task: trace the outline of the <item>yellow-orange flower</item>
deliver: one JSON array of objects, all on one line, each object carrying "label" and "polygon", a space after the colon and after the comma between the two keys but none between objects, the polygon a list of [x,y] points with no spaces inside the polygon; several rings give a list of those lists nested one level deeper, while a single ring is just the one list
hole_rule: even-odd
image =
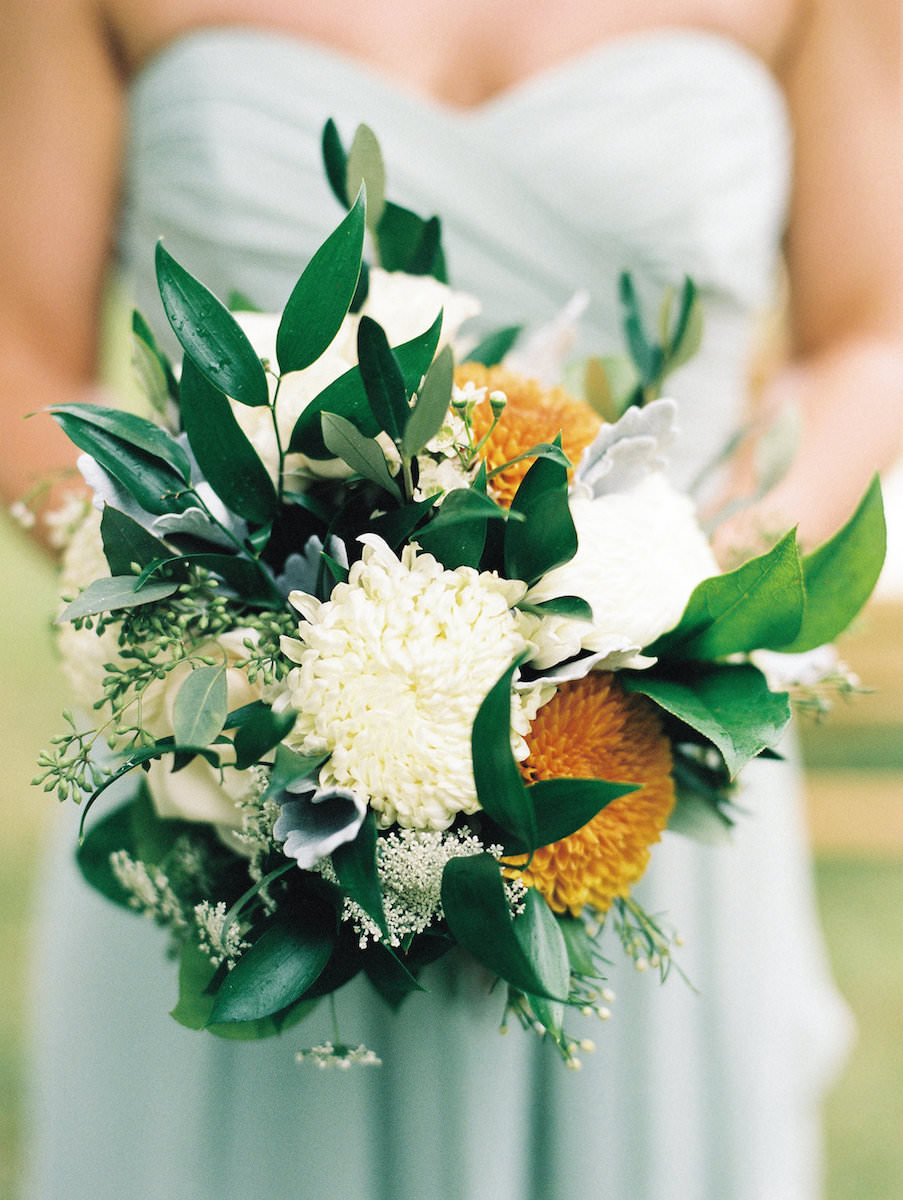
[{"label": "yellow-orange flower", "polygon": [[554,777],[595,778],[643,784],[639,790],[614,800],[585,826],[567,838],[537,850],[528,868],[520,873],[524,883],[540,891],[554,911],[579,915],[586,905],[604,913],[615,897],[625,897],[646,868],[651,845],[658,841],[674,805],[671,750],[655,706],[642,695],[624,693],[612,673],[599,672],[563,686],[538,713],[527,739],[530,754],[520,767],[528,782]]},{"label": "yellow-orange flower", "polygon": [[[490,471],[541,442],[552,442],[560,432],[564,452],[575,466],[586,446],[592,442],[602,424],[601,419],[587,404],[576,399],[560,388],[545,388],[535,380],[526,379],[499,366],[488,367],[474,363],[465,363],[456,369],[455,381],[460,388],[470,381],[478,388],[504,391],[508,402],[496,427],[480,453]],[[524,460],[510,466],[493,478],[492,485],[499,503],[507,507],[533,460]],[[472,424],[475,440],[479,441],[493,424],[489,399],[478,403],[473,413]]]}]

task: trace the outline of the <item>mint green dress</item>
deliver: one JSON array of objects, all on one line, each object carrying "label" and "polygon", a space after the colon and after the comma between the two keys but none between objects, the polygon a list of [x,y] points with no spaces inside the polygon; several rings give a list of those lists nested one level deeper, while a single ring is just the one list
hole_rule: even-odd
[{"label": "mint green dress", "polygon": [[[499,1036],[504,994],[472,965],[441,963],[429,975],[430,994],[413,996],[394,1017],[361,980],[338,994],[342,1037],[365,1043],[385,1060],[382,1068],[327,1073],[294,1062],[294,1051],[331,1035],[327,1012],[267,1043],[236,1044],[183,1030],[166,1015],[176,999],[174,974],[157,929],[88,893],[69,864],[75,836],[74,815],[49,865],[35,987],[35,1058],[29,1200],[734,1200],[814,1200],[818,1193],[817,1100],[846,1034],[846,1015],[826,975],[812,902],[795,772],[781,763],[755,764],[741,803],[748,811],[732,844],[714,849],[666,834],[640,891],[648,909],[667,913],[686,939],[681,961],[695,991],[675,976],[665,985],[617,964],[611,1021],[586,1024],[598,1047],[579,1073],[564,1070],[551,1048],[517,1029]],[[580,288],[593,296],[583,324],[584,348],[606,351],[619,342],[614,280],[627,266],[650,297],[690,272],[702,289],[707,321],[702,352],[672,383],[681,405],[683,438],[674,471],[685,481],[717,453],[740,419],[755,319],[771,294],[790,174],[791,145],[783,97],[762,64],[724,37],[676,29],[628,37],[592,49],[464,114],[424,100],[342,56],[284,35],[235,27],[191,33],[159,54],[133,83],[119,255],[141,309],[165,337],[151,269],[156,238],[223,297],[236,288],[264,308],[280,306],[308,257],[341,216],[322,176],[318,136],[331,115],[347,140],[362,120],[377,130],[388,166],[391,195],[418,212],[442,214],[452,280],[482,299],[485,325],[545,322]]]}]

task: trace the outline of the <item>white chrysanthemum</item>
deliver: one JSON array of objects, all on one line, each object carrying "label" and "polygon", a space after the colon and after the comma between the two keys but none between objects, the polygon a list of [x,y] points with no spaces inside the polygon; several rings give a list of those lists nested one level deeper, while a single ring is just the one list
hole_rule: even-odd
[{"label": "white chrysanthemum", "polygon": [[[578,536],[578,551],[570,562],[548,573],[528,594],[528,599],[536,602],[563,595],[577,595],[587,600],[593,611],[593,623],[574,622],[574,633],[583,649],[608,653],[629,647],[644,648],[679,621],[693,588],[703,579],[718,573],[718,566],[709,544],[698,523],[691,500],[673,487],[661,472],[653,472],[628,491],[593,497],[573,496],[570,504]],[[639,657],[630,665],[647,665],[650,660]],[[564,642],[559,621],[556,635]]]},{"label": "white chrysanthemum", "polygon": [[[472,813],[478,809],[471,759],[471,728],[480,704],[515,656],[527,649],[519,615],[510,607],[523,597],[524,584],[467,568],[446,571],[435,558],[408,545],[399,560],[380,538],[365,534],[363,558],[352,566],[347,584],[339,584],[325,604],[296,592],[290,597],[305,619],[299,626],[300,640],[283,638],[283,651],[299,665],[287,678],[287,700],[300,714],[288,742],[304,754],[330,754],[320,774],[320,786],[347,788],[360,794],[376,810],[380,824],[436,830],[447,828],[458,812]],[[512,745],[519,758],[527,754],[523,738],[541,701],[539,688],[512,696]]]}]

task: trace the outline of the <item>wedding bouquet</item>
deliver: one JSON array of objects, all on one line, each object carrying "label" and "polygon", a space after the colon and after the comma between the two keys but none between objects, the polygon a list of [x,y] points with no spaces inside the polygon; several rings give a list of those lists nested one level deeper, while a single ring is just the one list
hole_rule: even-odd
[{"label": "wedding bouquet", "polygon": [[[507,985],[507,1009],[551,1039],[570,1062],[576,1045],[563,1026],[567,1006],[601,1007],[608,930],[640,966],[671,963],[669,932],[630,896],[663,829],[729,825],[734,779],[750,758],[773,752],[790,717],[789,700],[752,660],[763,649],[796,654],[828,643],[848,624],[870,593],[884,552],[880,494],[874,485],[847,526],[816,553],[801,558],[793,532],[762,556],[722,575],[690,503],[665,476],[677,408],[653,394],[692,340],[695,300],[689,286],[663,345],[647,336],[627,278],[622,283],[636,381],[620,419],[605,422],[589,404],[498,365],[514,336],[508,329],[455,358],[460,326],[477,305],[446,287],[438,226],[384,201],[379,151],[365,129],[346,154],[332,125],[323,140],[329,176],[348,213],[311,260],[279,317],[228,309],[159,246],[156,266],[163,305],[184,355],[178,374],[136,316],[136,347],[153,420],[102,406],[59,406],[50,411],[77,447],[97,508],[74,535],[64,575],[63,655],[80,697],[98,716],[92,729],[74,718],[41,763],[44,788],[85,801],[78,861],[89,881],[112,900],[143,911],[169,928],[181,962],[176,1020],[226,1036],[264,1036],[287,1027],[361,971],[393,1006],[415,989],[423,966],[460,946]],[[318,1061],[371,1061],[369,1051],[331,1044],[315,1049]],[[120,802],[100,819],[84,820],[104,792]],[[380,267],[362,263],[367,230]]]}]

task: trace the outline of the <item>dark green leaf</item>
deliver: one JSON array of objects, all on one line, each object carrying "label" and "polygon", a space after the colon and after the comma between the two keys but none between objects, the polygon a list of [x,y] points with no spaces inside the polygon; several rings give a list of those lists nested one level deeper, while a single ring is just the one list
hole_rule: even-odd
[{"label": "dark green leaf", "polygon": [[150,328],[141,313],[137,310],[132,311],[132,333],[153,355],[165,377],[166,386],[169,397],[175,401],[178,394],[178,385],[170,362],[166,354],[160,349]]},{"label": "dark green leaf", "polygon": [[562,936],[566,944],[571,974],[583,978],[601,978],[596,958],[597,948],[582,919],[566,915],[557,917]]},{"label": "dark green leaf", "polygon": [[505,356],[514,345],[523,327],[519,325],[515,325],[502,328],[492,332],[482,339],[466,356],[466,361],[479,363],[488,366],[497,365]]},{"label": "dark green leaf", "polygon": [[416,501],[381,515],[373,519],[370,528],[385,540],[393,550],[409,539],[418,525],[435,504],[435,497],[429,497],[420,501]]},{"label": "dark green leaf", "polygon": [[524,784],[511,748],[511,724],[510,711],[512,678],[521,660],[516,660],[499,679],[482,702],[474,722],[472,734],[472,751],[475,783],[480,804],[490,817],[520,844],[532,847],[537,845],[537,826],[531,798]]},{"label": "dark green leaf", "polygon": [[296,716],[294,710],[289,709],[276,713],[265,705],[259,705],[238,727],[234,741],[236,757],[235,765],[238,770],[245,769],[262,760],[264,756],[277,746],[293,727]]},{"label": "dark green leaf", "polygon": [[[131,798],[93,824],[76,850],[76,860],[82,874],[88,883],[107,898],[124,907],[129,907],[132,894],[122,887],[111,866],[110,857],[115,851],[124,850],[135,860],[144,856],[139,852],[136,825],[137,809],[142,806],[150,806],[144,776],[133,781]],[[170,843],[184,827],[181,822],[160,822],[168,831],[171,827]]]},{"label": "dark green leaf", "polygon": [[659,378],[663,362],[663,355],[660,347],[649,341],[645,333],[642,313],[630,273],[624,272],[619,279],[619,297],[622,309],[622,318],[625,335],[630,353],[645,384],[652,384]]},{"label": "dark green leaf", "polygon": [[536,603],[522,601],[516,606],[523,611],[533,613],[540,616],[557,615],[589,621],[593,619],[591,607],[588,602],[577,596],[560,596]]},{"label": "dark green leaf", "polygon": [[381,266],[388,271],[405,271],[410,274],[431,274],[441,282],[447,282],[445,264],[441,246],[441,231],[437,220],[425,221],[412,211],[388,201],[381,218],[376,236]]},{"label": "dark green leaf", "polygon": [[317,979],[328,961],[337,937],[335,912],[327,902],[313,892],[287,910],[280,910],[266,929],[227,975],[217,993],[208,1024],[261,1019],[280,1011],[297,1001]]},{"label": "dark green leaf", "polygon": [[779,648],[786,652],[804,652],[831,641],[846,629],[868,599],[876,583],[884,561],[886,546],[886,528],[879,480],[876,476],[853,515],[844,527],[827,542],[803,559],[803,567],[806,607],[801,628],[794,639]]},{"label": "dark green leaf", "polygon": [[204,666],[193,669],[183,682],[176,696],[173,709],[173,729],[176,742],[185,746],[209,746],[223,730],[227,714],[227,685],[225,665],[213,666]]},{"label": "dark green leaf", "polygon": [[79,426],[90,426],[110,434],[126,446],[132,447],[168,465],[183,484],[190,482],[190,463],[184,450],[168,432],[154,422],[113,407],[79,404],[54,406],[48,410],[56,418],[65,417],[68,423],[63,426],[71,440],[76,441],[69,430]]},{"label": "dark green leaf", "polygon": [[370,408],[381,428],[387,432],[394,442],[400,443],[410,411],[402,372],[390,347],[384,331],[379,324],[367,316],[362,316],[358,330],[358,349],[359,367]]},{"label": "dark green leaf", "polygon": [[441,896],[445,918],[454,937],[473,957],[513,986],[530,995],[567,1002],[568,989],[560,990],[560,978],[542,975],[546,962],[532,962],[522,946],[512,922],[498,862],[487,853],[474,856],[453,858],[446,864],[443,874]]},{"label": "dark green leaf", "polygon": [[260,561],[235,554],[195,553],[187,557],[188,561],[204,567],[217,576],[247,604],[281,607],[284,602],[267,567]]},{"label": "dark green leaf", "polygon": [[347,313],[356,289],[361,267],[365,218],[365,204],[362,192],[344,219],[315,253],[296,284],[284,309],[277,333],[276,348],[280,370],[284,373],[301,370],[309,366],[321,356],[336,336]]},{"label": "dark green leaf", "polygon": [[573,465],[559,444],[538,443],[494,468],[489,474],[489,478],[496,476],[517,462],[533,458],[538,459],[542,458],[558,463],[567,470]]},{"label": "dark green leaf", "polygon": [[157,280],[164,309],[175,334],[186,354],[200,372],[214,387],[242,404],[254,407],[269,405],[269,393],[265,371],[247,336],[229,311],[212,293],[177,262],[158,241],[156,249]]},{"label": "dark green leaf", "polygon": [[794,532],[790,532],[769,552],[746,563],[732,572],[704,580],[694,589],[678,627],[653,643],[648,652],[656,656],[704,659],[721,658],[731,654],[780,647],[792,639],[799,630],[804,608],[803,574]]},{"label": "dark green leaf", "polygon": [[[172,557],[169,548],[132,518],[109,505],[105,505],[101,521],[101,534],[105,556],[113,576],[127,576],[132,572],[134,563],[143,568],[161,557]],[[186,573],[182,567],[178,577],[184,578]]]},{"label": "dark green leaf", "polygon": [[332,853],[332,863],[344,892],[364,910],[388,939],[389,933],[384,911],[381,886],[377,868],[377,837],[375,815],[370,809],[355,840],[338,846]]},{"label": "dark green leaf", "polygon": [[397,1009],[405,998],[413,992],[426,990],[394,951],[384,943],[375,943],[368,949],[364,964],[364,968],[369,979],[381,996],[393,1009]]},{"label": "dark green leaf", "polygon": [[[526,957],[549,992],[565,998],[569,993],[570,969],[567,948],[557,921],[543,897],[533,888],[528,888],[525,897],[525,910],[514,923],[514,930]],[[549,1000],[543,996],[531,995],[530,1000],[535,1016],[553,1036],[560,1039],[564,1014],[564,1004],[559,1000]]]},{"label": "dark green leaf", "polygon": [[100,579],[90,584],[57,618],[58,623],[92,615],[130,608],[164,599],[174,594],[180,586],[175,580],[146,584],[139,592],[135,590],[138,579],[134,574]]},{"label": "dark green leaf", "polygon": [[216,493],[233,512],[256,524],[264,524],[272,518],[277,508],[277,496],[269,474],[236,420],[228,400],[194,365],[190,357],[184,360],[180,389],[182,418],[189,441],[204,477]]},{"label": "dark green leaf", "polygon": [[610,803],[622,796],[636,791],[640,785],[633,783],[618,783],[597,779],[553,778],[538,781],[526,788],[535,811],[537,832],[535,843],[531,846],[522,841],[506,840],[505,849],[508,854],[524,854],[531,850],[562,840],[582,828]]},{"label": "dark green leaf", "polygon": [[327,179],[336,197],[343,206],[348,206],[348,195],[346,187],[347,171],[347,156],[342,145],[335,122],[330,118],[326,123],[323,130],[321,147]]},{"label": "dark green leaf", "polygon": [[357,473],[375,483],[401,502],[402,496],[397,483],[390,474],[383,449],[376,440],[365,437],[351,422],[336,414],[325,412],[320,415],[324,443],[333,455],[343,460]]},{"label": "dark green leaf", "polygon": [[[322,439],[319,415],[326,411],[345,417],[365,436],[374,437],[380,432],[380,426],[370,408],[359,368],[354,367],[334,381],[308,405],[296,422],[288,447],[291,452],[300,452],[314,459],[327,459],[332,456]],[[392,349],[404,379],[406,395],[417,389],[433,358],[441,329],[441,312],[427,331]]]},{"label": "dark green leaf", "polygon": [[409,458],[416,456],[438,434],[448,414],[454,377],[454,360],[451,348],[447,345],[439,354],[430,367],[406,423],[402,440],[402,453]]},{"label": "dark green leaf", "polygon": [[667,677],[648,671],[622,671],[619,678],[626,691],[644,693],[661,707],[709,739],[721,751],[732,778],[751,759],[766,749],[776,747],[791,716],[788,695],[770,692],[762,672],[748,664],[708,664],[694,663],[679,677]]},{"label": "dark green leaf", "polygon": [[183,497],[187,486],[183,477],[160,457],[144,450],[131,441],[112,432],[74,410],[89,406],[78,405],[63,409],[50,410],[65,434],[78,448],[90,455],[127,490],[142,508],[156,515],[182,510],[187,502]]},{"label": "dark green leaf", "polygon": [[519,579],[530,585],[556,567],[570,560],[577,551],[577,536],[568,502],[568,479],[566,470],[560,463],[540,457],[531,467],[521,482],[511,504],[511,514],[520,514],[526,519],[522,522],[510,520],[506,523],[504,547],[505,573],[508,578]]}]

